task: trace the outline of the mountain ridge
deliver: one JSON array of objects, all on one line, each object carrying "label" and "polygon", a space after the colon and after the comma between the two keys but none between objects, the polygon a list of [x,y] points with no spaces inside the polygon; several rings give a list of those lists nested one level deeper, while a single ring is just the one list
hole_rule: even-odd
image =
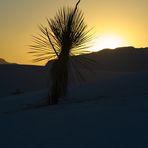
[{"label": "mountain ridge", "polygon": [[[87,53],[89,54],[84,54],[76,56],[72,56],[70,59],[71,63],[75,63],[75,66],[78,66],[78,69],[85,69],[89,68],[89,66],[93,69],[94,67],[94,70],[102,70],[117,71],[134,72],[144,70],[148,70],[148,47],[142,48],[136,48],[132,46],[127,46],[129,47],[120,47],[113,49],[104,49],[97,52]],[[52,67],[51,66],[54,60],[47,62],[46,66]]]}]

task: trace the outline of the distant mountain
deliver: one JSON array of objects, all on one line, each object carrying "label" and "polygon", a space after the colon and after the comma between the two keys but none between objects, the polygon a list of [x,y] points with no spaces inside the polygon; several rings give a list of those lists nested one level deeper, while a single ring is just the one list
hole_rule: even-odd
[{"label": "distant mountain", "polygon": [[[76,67],[80,69],[86,69],[90,67],[91,69],[96,70],[100,70],[119,71],[131,72],[135,71],[148,70],[148,47],[144,48],[135,48],[131,46],[127,47],[122,47],[114,49],[104,49],[100,51],[82,55],[73,57],[72,56],[71,60],[74,60],[75,66]],[[51,65],[52,61],[47,64],[47,65]]]},{"label": "distant mountain", "polygon": [[143,48],[125,47],[121,47],[113,50],[109,49],[106,49],[99,52],[95,53],[91,55],[90,54],[90,58],[95,60],[97,65],[97,69],[107,70],[120,71],[135,71],[148,70],[148,48]]}]

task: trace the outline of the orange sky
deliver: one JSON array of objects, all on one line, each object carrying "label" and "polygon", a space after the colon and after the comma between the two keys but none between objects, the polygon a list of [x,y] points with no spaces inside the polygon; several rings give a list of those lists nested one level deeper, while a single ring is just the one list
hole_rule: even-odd
[{"label": "orange sky", "polygon": [[[10,62],[14,62],[22,64],[32,64],[32,56],[26,52],[30,50],[28,45],[32,44],[32,40],[31,35],[35,35],[40,32],[37,27],[38,24],[46,24],[45,17],[51,18],[54,16],[57,10],[61,6],[66,6],[64,5],[73,6],[76,2],[76,0],[1,0],[0,3],[0,58],[3,58]],[[137,47],[144,47],[148,46],[148,12],[147,14],[148,6],[148,0],[82,0],[79,7],[83,10],[86,18],[86,22],[90,28],[94,27],[93,32],[95,32],[95,36],[101,36],[105,34],[112,33],[118,34],[121,37],[126,41],[124,45],[125,46],[131,45]],[[45,64],[43,63],[34,63],[37,64]]]}]

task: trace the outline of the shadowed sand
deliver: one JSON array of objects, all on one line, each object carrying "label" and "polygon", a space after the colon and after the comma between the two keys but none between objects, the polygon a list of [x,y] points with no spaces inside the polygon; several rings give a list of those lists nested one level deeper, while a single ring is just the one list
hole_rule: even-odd
[{"label": "shadowed sand", "polygon": [[[148,69],[148,48],[141,48],[139,49],[131,47],[124,47],[122,48],[118,48],[114,50],[106,49],[103,50],[99,52],[83,55],[75,57],[71,57],[70,62],[70,66],[69,73],[70,71],[69,81],[70,85],[82,83],[92,83],[96,81],[107,80],[117,78],[134,72],[147,71]],[[5,96],[11,95],[16,92],[18,91],[23,92],[34,91],[47,88],[50,84],[50,78],[49,74],[50,74],[49,70],[51,66],[52,62],[51,60],[46,66],[32,66],[26,65],[6,64],[1,64],[0,67],[0,82],[1,80],[0,86],[1,90],[0,93],[0,97]]]}]

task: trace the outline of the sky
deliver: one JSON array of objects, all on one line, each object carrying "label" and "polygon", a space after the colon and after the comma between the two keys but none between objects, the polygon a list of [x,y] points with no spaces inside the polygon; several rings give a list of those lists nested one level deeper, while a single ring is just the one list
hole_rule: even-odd
[{"label": "sky", "polygon": [[[32,40],[32,35],[36,35],[39,33],[38,24],[46,24],[46,18],[53,18],[59,8],[63,6],[74,6],[77,1],[75,0],[0,0],[0,57],[10,62],[22,64],[37,64],[41,65],[46,63],[47,61],[40,63],[32,63],[33,55],[26,53],[30,51],[29,45],[33,43]],[[148,10],[148,0],[81,0],[79,8],[83,10],[86,22],[89,28],[93,28],[93,32],[95,37],[97,38],[97,41],[99,44],[101,36],[106,36],[110,34],[115,34],[123,39],[122,46],[147,47],[148,45]]]}]

